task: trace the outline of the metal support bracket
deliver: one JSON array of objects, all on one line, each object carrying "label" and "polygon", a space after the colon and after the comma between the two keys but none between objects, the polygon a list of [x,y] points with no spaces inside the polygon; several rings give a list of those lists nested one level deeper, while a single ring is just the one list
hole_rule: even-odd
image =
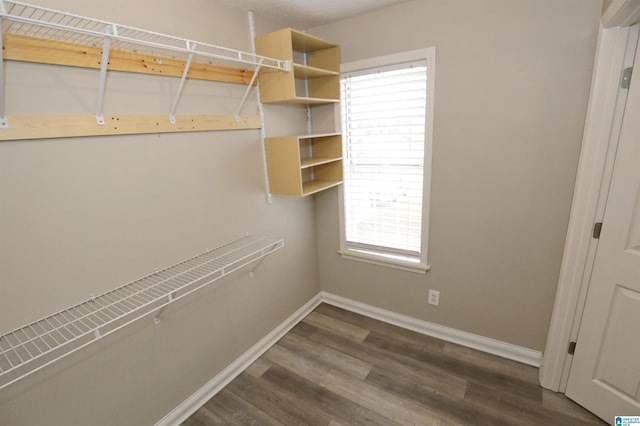
[{"label": "metal support bracket", "polygon": [[173,292],[168,295],[166,304],[160,308],[154,317],[154,324],[158,325],[161,321],[160,317],[163,312],[168,305],[169,304],[173,301],[176,295],[176,292]]},{"label": "metal support bracket", "polygon": [[255,275],[254,272],[262,263],[266,257],[277,249],[279,243],[276,243],[270,247],[268,251],[265,249],[261,251],[262,256],[249,272],[249,275],[252,279]]},{"label": "metal support bracket", "polygon": [[[4,49],[3,42],[3,36],[0,32],[0,128],[9,128],[8,122],[5,111],[5,95],[4,72],[4,60],[3,53]],[[0,11],[4,12],[4,4],[0,2]]]},{"label": "metal support bracket", "polygon": [[235,116],[236,122],[240,122],[240,113],[253,86],[255,82],[261,68],[264,58],[260,58],[260,59],[255,69],[252,77],[242,98],[239,106],[236,112]]},{"label": "metal support bracket", "polygon": [[117,35],[117,30],[115,25],[107,24],[105,31],[106,34],[104,38],[101,62],[100,76],[96,114],[96,121],[98,125],[104,125],[103,107],[104,101],[104,95],[106,83],[107,70],[109,58],[111,38],[112,35]]},{"label": "metal support bracket", "polygon": [[188,74],[193,57],[193,52],[197,45],[195,44],[192,45],[189,41],[186,41],[186,47],[191,53],[189,55],[185,65],[176,95],[170,111],[170,117],[169,117],[171,124],[175,124],[175,112],[180,98],[183,90],[187,75]]}]

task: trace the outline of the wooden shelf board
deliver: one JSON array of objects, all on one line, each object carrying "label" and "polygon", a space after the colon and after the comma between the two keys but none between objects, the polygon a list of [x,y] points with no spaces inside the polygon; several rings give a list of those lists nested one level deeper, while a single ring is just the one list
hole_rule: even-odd
[{"label": "wooden shelf board", "polygon": [[303,183],[303,196],[310,195],[335,186],[340,185],[343,181],[325,181],[316,180]]},{"label": "wooden shelf board", "polygon": [[293,69],[295,78],[306,79],[320,78],[322,77],[335,76],[339,75],[339,72],[332,71],[315,67],[293,63]]},{"label": "wooden shelf board", "polygon": [[342,158],[340,157],[336,157],[338,158],[315,158],[305,159],[301,160],[301,169],[307,168],[323,164],[331,163],[336,161],[340,161]]},{"label": "wooden shelf board", "polygon": [[293,29],[289,29],[291,33],[291,37],[292,45],[294,51],[305,52],[310,52],[335,47],[336,45],[311,35]]},{"label": "wooden shelf board", "polygon": [[[86,45],[6,33],[3,33],[4,59],[10,60],[96,69],[100,69],[102,58],[102,47]],[[109,57],[108,70],[158,75],[176,77],[181,77],[186,64],[186,60],[140,53],[125,50],[111,49]],[[192,61],[187,77],[193,79],[243,84],[249,84],[253,75],[253,71],[244,69],[227,67],[202,62]]]},{"label": "wooden shelf board", "polygon": [[325,137],[340,136],[341,134],[340,132],[336,132],[334,133],[328,133],[316,134],[302,135],[298,135],[296,136],[299,140],[310,139],[320,138]]},{"label": "wooden shelf board", "polygon": [[0,141],[89,136],[120,135],[131,134],[184,132],[226,130],[258,129],[262,126],[259,115],[241,116],[237,123],[234,115],[176,115],[176,124],[170,123],[168,114],[164,115],[105,115],[105,125],[97,125],[95,115],[51,115],[7,116],[9,127],[5,129],[0,129]]},{"label": "wooden shelf board", "polygon": [[293,104],[304,105],[309,104],[309,105],[316,104],[326,104],[337,103],[341,101],[338,99],[316,98],[302,97],[297,97],[293,98],[289,98],[280,100],[267,101],[263,101],[263,103],[270,103]]}]

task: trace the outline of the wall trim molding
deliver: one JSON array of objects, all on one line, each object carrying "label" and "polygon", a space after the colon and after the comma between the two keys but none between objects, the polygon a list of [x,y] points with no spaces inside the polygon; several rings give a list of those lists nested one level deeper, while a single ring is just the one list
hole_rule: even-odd
[{"label": "wall trim molding", "polygon": [[391,324],[423,334],[438,338],[446,341],[475,349],[529,365],[537,367],[541,366],[542,352],[489,338],[400,314],[330,293],[322,292],[322,302],[323,302]]},{"label": "wall trim molding", "polygon": [[488,338],[393,312],[327,292],[321,291],[285,320],[273,330],[182,403],[155,424],[158,426],[167,426],[179,424],[183,422],[256,360],[306,316],[323,302],[375,319],[427,335],[530,365],[539,367],[542,356],[541,352]]},{"label": "wall trim molding", "polygon": [[318,293],[264,337],[234,361],[207,383],[159,421],[155,426],[173,426],[183,422],[248,367],[322,302],[322,294]]}]

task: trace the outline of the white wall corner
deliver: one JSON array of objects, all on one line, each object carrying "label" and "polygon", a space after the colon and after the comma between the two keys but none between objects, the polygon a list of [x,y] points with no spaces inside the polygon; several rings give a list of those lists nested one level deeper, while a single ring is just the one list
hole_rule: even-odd
[{"label": "white wall corner", "polygon": [[248,367],[305,317],[310,313],[322,302],[320,292],[311,299],[253,346],[187,399],[177,407],[156,423],[156,426],[170,426],[182,423]]}]

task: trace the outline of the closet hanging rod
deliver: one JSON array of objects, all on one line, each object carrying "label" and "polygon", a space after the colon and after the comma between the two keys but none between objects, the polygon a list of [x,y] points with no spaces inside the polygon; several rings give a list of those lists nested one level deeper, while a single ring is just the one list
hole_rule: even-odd
[{"label": "closet hanging rod", "polygon": [[[2,20],[2,31],[7,33],[28,36],[50,40],[99,46],[107,36],[111,39],[111,48],[122,48],[122,45],[139,46],[187,55],[194,54],[200,57],[256,66],[260,63],[262,67],[286,71],[290,71],[290,62],[212,44],[200,42],[109,22],[12,0],[0,0],[0,16]],[[137,52],[155,54],[155,52],[133,49]]]},{"label": "closet hanging rod", "polygon": [[284,246],[284,240],[265,237],[253,237],[248,235],[243,237],[117,288],[4,334],[0,336],[0,390],[89,345],[108,335],[121,329],[138,320],[155,312],[154,323],[160,323],[160,315],[166,306],[243,267],[256,263],[250,275],[265,257]]}]

